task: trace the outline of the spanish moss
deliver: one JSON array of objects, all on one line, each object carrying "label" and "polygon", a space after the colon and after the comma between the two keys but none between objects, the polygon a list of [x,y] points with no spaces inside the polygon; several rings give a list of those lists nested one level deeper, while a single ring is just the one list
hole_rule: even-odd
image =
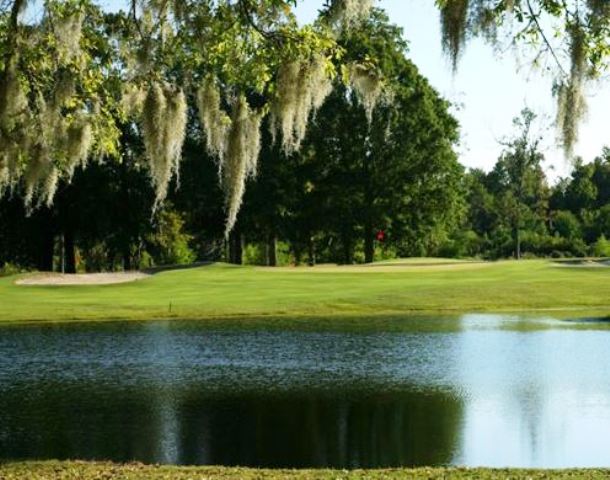
[{"label": "spanish moss", "polygon": [[317,56],[311,60],[290,62],[280,68],[278,74],[277,91],[271,114],[271,128],[274,140],[277,136],[277,130],[281,131],[281,143],[283,151],[289,154],[298,150],[305,136],[309,119],[322,105],[332,90],[332,82],[326,71],[326,60],[321,56]]},{"label": "spanish moss", "polygon": [[139,118],[142,114],[145,100],[147,96],[147,92],[139,86],[134,84],[128,83],[124,88],[122,93],[121,104],[124,112],[127,117]]},{"label": "spanish moss", "polygon": [[383,82],[378,73],[370,70],[359,64],[354,63],[350,65],[349,71],[351,84],[362,107],[363,105],[369,126],[372,122],[374,110],[381,98],[383,91]]},{"label": "spanish moss", "polygon": [[445,0],[441,3],[440,10],[440,14],[442,34],[442,42],[443,48],[450,60],[453,71],[456,71],[461,53],[465,42],[468,20],[469,0]]},{"label": "spanish moss", "polygon": [[577,24],[570,29],[570,59],[571,65],[569,77],[556,85],[557,107],[557,127],[561,136],[562,144],[566,157],[571,158],[573,154],[573,150],[578,140],[578,127],[587,110],[585,97],[583,92],[587,74],[586,61],[586,38],[581,26]]},{"label": "spanish moss", "polygon": [[148,164],[151,182],[155,190],[155,209],[163,202],[167,195],[170,180],[174,174],[178,175],[182,148],[185,136],[187,119],[187,108],[185,96],[182,89],[156,83],[150,87],[143,106],[142,123],[142,131]]},{"label": "spanish moss", "polygon": [[67,144],[65,149],[67,157],[66,174],[69,181],[71,180],[77,167],[85,167],[93,144],[93,134],[91,124],[84,118],[78,118],[67,128],[66,137]]},{"label": "spanish moss", "polygon": [[80,44],[82,35],[82,26],[84,18],[82,12],[78,12],[65,16],[61,18],[55,18],[53,25],[55,35],[57,42],[57,47],[61,57],[68,62],[77,58],[81,53],[81,48]]},{"label": "spanish moss", "polygon": [[231,119],[223,110],[221,104],[221,95],[213,80],[209,79],[197,90],[197,103],[200,122],[205,134],[206,142],[206,146],[209,153],[219,159],[219,165],[222,165],[227,145],[227,135],[229,131],[231,123]]},{"label": "spanish moss", "polygon": [[236,101],[233,109],[225,159],[223,163],[223,187],[225,191],[225,201],[227,212],[225,235],[229,234],[235,224],[245,190],[246,178],[256,175],[257,164],[261,146],[261,137],[260,130],[262,115],[258,112],[251,110],[245,97],[241,95]]},{"label": "spanish moss", "polygon": [[367,18],[373,6],[373,0],[335,0],[331,8],[331,17],[332,21],[347,27],[355,25]]}]

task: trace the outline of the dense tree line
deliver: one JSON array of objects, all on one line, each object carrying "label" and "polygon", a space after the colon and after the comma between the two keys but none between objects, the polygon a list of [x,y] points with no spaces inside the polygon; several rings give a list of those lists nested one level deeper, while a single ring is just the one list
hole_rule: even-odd
[{"label": "dense tree line", "polygon": [[[450,108],[405,55],[408,49],[400,29],[390,24],[384,12],[374,9],[368,19],[341,33],[336,42],[342,53],[334,68],[348,76],[345,65],[365,65],[371,60],[387,88],[378,88],[377,80],[351,75],[372,83],[363,89],[336,78],[295,149],[285,145],[298,140],[279,133],[272,116],[261,119],[260,158],[250,174],[241,209],[233,211],[230,233],[227,237],[227,183],[233,181],[213,148],[214,127],[201,125],[214,119],[188,107],[180,164],[181,176],[171,180],[165,203],[159,203],[159,186],[150,182],[149,146],[141,124],[119,114],[116,120],[119,138],[118,161],[89,161],[87,169],[75,167],[73,176],[56,178],[54,201],[33,210],[22,202],[27,185],[18,184],[0,200],[0,265],[70,272],[144,268],[156,265],[216,260],[265,264],[335,262],[347,264],[404,256],[436,256],[500,258],[525,255],[574,256],[610,254],[606,239],[610,236],[610,149],[589,165],[577,160],[572,177],[550,186],[543,170],[544,157],[532,125],[535,115],[526,109],[515,121],[516,135],[504,143],[504,151],[490,172],[463,170],[453,149],[459,140],[459,126],[449,112]],[[264,100],[255,91],[246,100],[253,105]],[[289,133],[298,127],[290,123]]]},{"label": "dense tree line", "polygon": [[229,238],[225,241],[227,202],[223,194],[227,165],[201,147],[210,140],[210,133],[199,124],[207,120],[190,108],[181,159],[181,178],[172,180],[165,203],[152,210],[158,199],[156,188],[147,181],[146,138],[138,124],[126,120],[120,125],[121,145],[119,162],[92,162],[87,169],[77,168],[71,180],[60,178],[54,203],[36,209],[27,219],[17,184],[15,194],[1,201],[0,261],[47,270],[54,268],[66,271],[144,267],[148,265],[223,258],[238,263],[252,258],[272,265],[278,263],[278,254],[287,253],[297,262],[337,261],[343,263],[373,260],[381,251],[375,237],[382,234],[384,255],[425,254],[443,241],[458,222],[461,201],[460,190],[461,169],[453,149],[458,139],[458,124],[449,112],[449,104],[441,98],[406,57],[407,46],[400,29],[390,24],[384,12],[375,9],[367,21],[344,32],[337,41],[344,55],[337,66],[362,64],[374,57],[387,88],[376,90],[377,98],[363,97],[362,90],[337,78],[323,105],[319,108],[298,150],[285,148],[285,137],[278,137],[269,117],[262,124],[261,152],[255,178],[249,178],[244,201]]},{"label": "dense tree line", "polygon": [[509,144],[490,172],[486,173],[478,169],[471,170],[465,174],[463,179],[468,207],[464,223],[441,253],[450,256],[479,256],[490,259],[529,256],[572,257],[596,256],[601,257],[610,256],[610,245],[606,240],[610,233],[610,149],[604,149],[600,156],[590,163],[584,163],[582,159],[577,159],[570,176],[551,186],[543,169],[544,156],[539,148],[540,139],[532,131],[532,122],[535,116],[531,111],[525,109],[515,123],[519,132]]}]

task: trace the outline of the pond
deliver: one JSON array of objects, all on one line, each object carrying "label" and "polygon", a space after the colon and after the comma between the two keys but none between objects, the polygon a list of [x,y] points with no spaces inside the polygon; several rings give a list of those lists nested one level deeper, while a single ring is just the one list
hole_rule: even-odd
[{"label": "pond", "polygon": [[0,459],[101,459],[155,463],[236,465],[271,467],[334,467],[341,468],[446,465],[536,467],[610,466],[610,326],[604,320],[572,321],[492,315],[467,315],[456,317],[408,318],[378,322],[368,328],[321,329],[230,328],[188,321],[11,326],[0,329]]}]

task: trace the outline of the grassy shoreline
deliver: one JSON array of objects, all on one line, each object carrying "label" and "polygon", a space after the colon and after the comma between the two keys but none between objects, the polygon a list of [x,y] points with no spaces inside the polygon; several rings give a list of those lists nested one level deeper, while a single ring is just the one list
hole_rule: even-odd
[{"label": "grassy shoreline", "polygon": [[528,469],[446,468],[415,468],[368,470],[317,470],[257,469],[225,467],[188,467],[166,466],[148,466],[140,464],[116,464],[104,462],[58,461],[37,462],[0,463],[0,480],[97,480],[104,479],[137,480],[151,479],[194,480],[259,480],[293,479],[298,480],[374,480],[410,479],[414,480],[469,479],[491,480],[496,479],[606,479],[610,477],[610,469],[578,469],[556,470]]},{"label": "grassy shoreline", "polygon": [[249,319],[292,319],[325,318],[335,320],[363,317],[375,318],[423,314],[456,314],[466,312],[521,312],[556,313],[602,316],[610,315],[610,267],[587,268],[559,266],[553,262],[543,260],[490,262],[424,262],[417,258],[411,262],[350,267],[276,268],[238,267],[220,264],[161,272],[143,280],[118,285],[46,286],[15,285],[18,276],[0,278],[0,324],[15,322],[53,322],[119,320],[182,319],[239,322]]}]

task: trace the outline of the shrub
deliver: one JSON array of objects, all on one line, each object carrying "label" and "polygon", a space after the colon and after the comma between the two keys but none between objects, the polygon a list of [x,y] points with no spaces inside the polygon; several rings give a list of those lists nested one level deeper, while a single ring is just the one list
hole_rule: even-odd
[{"label": "shrub", "polygon": [[581,226],[579,221],[575,215],[569,211],[561,210],[556,213],[553,222],[553,230],[562,237],[568,239],[573,239],[580,238],[582,235]]},{"label": "shrub", "polygon": [[598,257],[610,257],[610,243],[603,234],[602,234],[592,246],[592,250],[591,252],[593,256]]},{"label": "shrub", "polygon": [[22,272],[23,270],[17,266],[11,263],[7,262],[0,267],[0,277],[14,275]]},{"label": "shrub", "polygon": [[157,231],[146,240],[149,246],[147,250],[152,256],[156,264],[164,265],[175,264],[186,264],[191,263],[197,258],[189,244],[193,237],[184,231],[185,220],[181,214],[173,210],[165,209],[159,213]]}]

